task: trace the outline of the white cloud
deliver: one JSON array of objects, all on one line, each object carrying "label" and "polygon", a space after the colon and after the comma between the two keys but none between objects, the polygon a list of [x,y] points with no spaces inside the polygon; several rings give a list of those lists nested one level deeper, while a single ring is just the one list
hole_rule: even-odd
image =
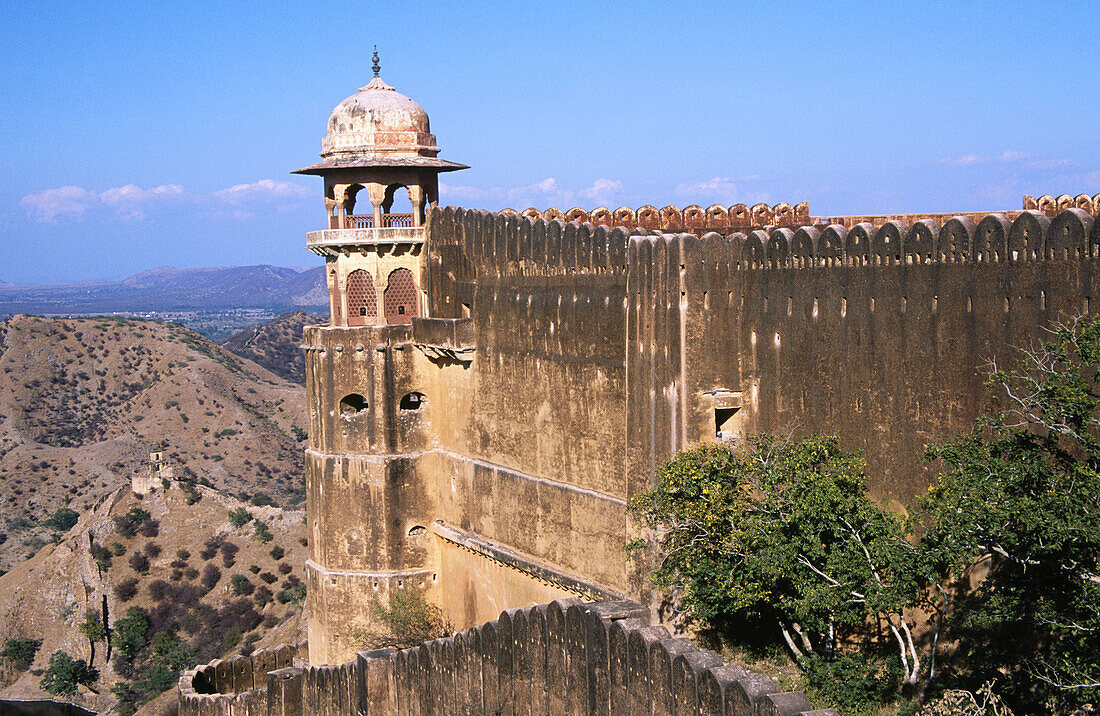
[{"label": "white cloud", "polygon": [[714,177],[708,180],[678,184],[673,191],[676,196],[681,197],[686,201],[704,206],[716,203],[726,205],[741,203],[749,205],[770,200],[768,194],[757,190],[749,191],[744,188],[744,184],[759,181],[761,176],[748,176],[739,178],[721,177]]},{"label": "white cloud", "polygon": [[281,209],[313,196],[313,192],[303,186],[289,182],[266,179],[250,183],[236,185],[204,195],[189,194],[179,184],[169,184],[146,188],[131,184],[110,188],[98,193],[81,187],[66,186],[25,195],[20,202],[32,220],[45,223],[55,223],[62,218],[77,219],[93,207],[106,207],[115,210],[115,216],[124,220],[145,220],[147,210],[172,202],[211,203],[230,207],[234,216],[245,218],[252,216],[246,209],[258,205],[268,206],[275,205]]},{"label": "white cloud", "polygon": [[1020,151],[1008,150],[998,155],[992,155],[988,156],[971,153],[959,157],[941,160],[942,163],[963,167],[981,164],[996,163],[1009,163],[1022,162],[1031,159],[1033,155]]},{"label": "white cloud", "polygon": [[236,207],[248,204],[261,203],[284,203],[290,201],[300,201],[314,196],[314,192],[304,186],[290,182],[266,179],[255,182],[235,185],[228,188],[213,192],[211,196],[215,199]]},{"label": "white cloud", "polygon": [[151,203],[162,199],[181,196],[184,192],[183,186],[173,184],[157,186],[147,190],[132,184],[128,184],[121,187],[117,187],[106,190],[99,195],[102,202],[114,208],[118,216],[126,220],[141,220],[145,218],[144,207]]},{"label": "white cloud", "polygon": [[98,200],[98,196],[94,193],[77,186],[68,185],[59,188],[46,190],[26,195],[21,199],[20,203],[26,210],[29,217],[38,222],[47,223],[56,223],[57,219],[63,217],[77,218],[84,214],[87,208]]}]

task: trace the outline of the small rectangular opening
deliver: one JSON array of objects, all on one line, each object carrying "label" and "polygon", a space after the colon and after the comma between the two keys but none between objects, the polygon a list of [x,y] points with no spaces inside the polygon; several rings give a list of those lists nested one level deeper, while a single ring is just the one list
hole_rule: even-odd
[{"label": "small rectangular opening", "polygon": [[469,318],[471,315],[471,307],[469,303],[462,303],[462,318]]},{"label": "small rectangular opening", "polygon": [[733,418],[740,408],[737,407],[714,407],[715,435],[718,440],[731,439],[733,436]]}]

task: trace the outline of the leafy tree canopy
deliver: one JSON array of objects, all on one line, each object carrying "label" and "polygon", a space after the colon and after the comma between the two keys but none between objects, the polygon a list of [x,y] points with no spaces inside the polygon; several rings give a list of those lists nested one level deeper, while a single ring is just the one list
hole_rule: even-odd
[{"label": "leafy tree canopy", "polygon": [[678,589],[681,606],[694,616],[717,624],[727,617],[760,622],[775,630],[800,662],[815,654],[833,654],[841,631],[859,631],[872,618],[886,623],[909,683],[915,683],[922,668],[903,609],[919,595],[924,571],[914,547],[907,540],[907,522],[868,497],[863,459],[857,454],[841,450],[835,437],[816,435],[797,441],[762,435],[749,439],[741,450],[727,444],[702,445],[677,455],[658,470],[656,487],[634,499],[628,509],[637,520],[656,532],[661,561],[653,577],[656,585]]},{"label": "leafy tree canopy", "polygon": [[40,682],[41,688],[51,694],[69,696],[75,693],[79,684],[92,684],[98,677],[98,672],[81,659],[74,659],[67,653],[59,650],[53,653],[50,658],[48,667]]},{"label": "leafy tree canopy", "polygon": [[1024,370],[1007,372],[992,366],[990,383],[1005,397],[1006,410],[981,421],[975,431],[930,449],[928,457],[940,459],[945,467],[922,504],[929,528],[921,544],[947,574],[961,579],[976,562],[988,568],[988,574],[958,607],[950,625],[963,648],[958,668],[967,679],[980,683],[999,677],[1005,693],[1028,708],[1068,712],[1079,705],[1100,698],[1100,455],[1097,370],[1100,365],[1100,317],[1090,317],[1056,327],[1049,340],[1026,352]]}]

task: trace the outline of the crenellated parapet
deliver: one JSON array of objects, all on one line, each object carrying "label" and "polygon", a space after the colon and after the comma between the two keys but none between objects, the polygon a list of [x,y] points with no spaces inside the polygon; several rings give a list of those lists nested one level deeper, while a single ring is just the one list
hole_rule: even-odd
[{"label": "crenellated parapet", "polygon": [[992,263],[1093,258],[1100,256],[1100,222],[1083,210],[1074,208],[1063,211],[1052,220],[1039,211],[1023,211],[1012,220],[1002,213],[986,214],[976,222],[968,216],[955,216],[942,224],[932,219],[920,220],[911,225],[895,220],[879,226],[864,222],[848,228],[838,224],[752,231],[725,236],[731,255],[731,267],[738,269],[774,268],[795,268],[844,265],[850,266],[941,263]]},{"label": "crenellated parapet", "polygon": [[[847,227],[842,224],[772,227],[745,232],[694,232],[705,242],[719,238],[728,245],[729,265],[735,269],[981,262],[994,263],[1094,257],[1100,255],[1100,222],[1085,209],[1069,208],[1051,218],[1037,209],[1014,213],[1014,219],[1003,213],[952,216],[941,222],[927,217],[911,224],[893,219],[878,226],[866,221]],[[431,213],[432,239],[441,250],[445,246],[462,249],[462,257],[472,262],[478,276],[506,276],[623,273],[627,270],[627,250],[630,235],[672,232],[634,228],[597,226],[558,219],[537,219],[506,212],[497,213],[448,207]]]},{"label": "crenellated parapet", "polygon": [[651,626],[647,609],[630,601],[604,601],[586,605],[575,599],[559,599],[544,605],[504,610],[497,619],[468,630],[403,650],[382,649],[359,652],[354,660],[338,665],[281,668],[243,680],[242,685],[264,682],[263,693],[201,695],[192,686],[221,665],[189,671],[180,681],[180,716],[215,716],[226,713],[250,716],[282,716],[290,714],[344,715],[553,713],[557,714],[609,714],[675,713],[687,716],[729,716],[752,713],[785,716],[836,716],[835,710],[816,710],[801,692],[786,692],[769,677],[754,675],[737,664],[727,664],[714,652],[698,648],[687,639],[674,637],[662,626]]},{"label": "crenellated parapet", "polygon": [[769,226],[793,226],[810,221],[808,202],[803,202],[793,205],[782,202],[771,206],[763,202],[750,206],[741,203],[728,206],[716,204],[705,208],[698,205],[690,205],[682,208],[670,205],[662,208],[646,205],[636,209],[624,206],[613,210],[607,207],[600,207],[589,211],[576,206],[564,212],[557,208],[550,208],[543,211],[533,208],[518,212],[513,209],[504,209],[501,214],[518,214],[531,219],[560,220],[564,222],[590,223],[594,225],[619,226],[629,229],[655,229],[665,231],[691,230],[713,228],[740,228],[745,229]]},{"label": "crenellated parapet", "polygon": [[1056,197],[1049,195],[1044,195],[1037,198],[1027,195],[1023,196],[1023,209],[1039,211],[1051,218],[1064,210],[1072,208],[1080,209],[1094,216],[1100,214],[1100,193],[1093,196],[1083,193],[1074,197],[1066,194]]}]

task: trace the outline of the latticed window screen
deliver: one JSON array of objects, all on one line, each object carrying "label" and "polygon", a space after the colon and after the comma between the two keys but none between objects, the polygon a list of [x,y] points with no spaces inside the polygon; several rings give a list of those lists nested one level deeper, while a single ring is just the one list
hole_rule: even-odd
[{"label": "latticed window screen", "polygon": [[377,301],[372,278],[369,272],[360,269],[351,272],[348,276],[347,283],[348,321],[349,325],[365,325],[367,317],[377,316]]},{"label": "latticed window screen", "polygon": [[390,273],[389,281],[383,297],[385,315],[388,324],[395,324],[410,323],[413,316],[417,316],[419,302],[415,283],[412,272],[407,269],[401,268]]}]

